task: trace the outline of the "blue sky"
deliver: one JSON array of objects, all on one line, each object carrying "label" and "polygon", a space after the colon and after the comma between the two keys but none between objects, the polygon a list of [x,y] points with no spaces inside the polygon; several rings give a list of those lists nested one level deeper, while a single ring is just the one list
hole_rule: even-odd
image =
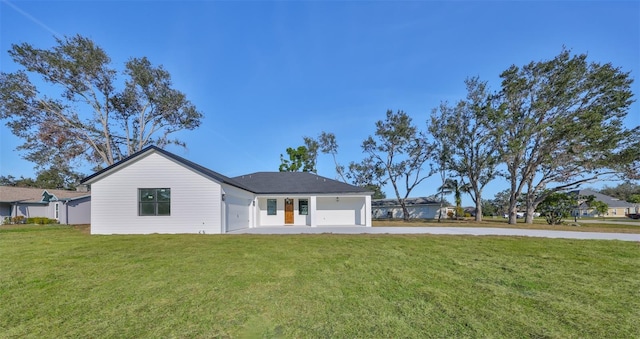
[{"label": "blue sky", "polygon": [[[130,57],[148,57],[153,64],[162,65],[171,73],[174,83],[205,116],[200,129],[179,134],[189,149],[169,148],[172,152],[229,176],[234,176],[259,171],[277,171],[281,155],[287,147],[303,145],[302,136],[316,137],[321,131],[334,132],[339,145],[338,161],[344,164],[364,158],[360,146],[367,136],[373,134],[375,121],[382,119],[387,109],[405,110],[422,129],[432,109],[442,101],[453,102],[465,97],[464,79],[473,75],[489,82],[492,89],[498,89],[500,73],[510,66],[553,58],[565,46],[577,53],[588,53],[590,61],[609,62],[632,74],[636,99],[640,88],[640,2],[588,1],[451,1],[136,1],[0,1],[0,67],[5,73],[17,70],[7,53],[13,43],[28,42],[42,49],[55,45],[54,36],[81,34],[92,39],[110,55],[114,66],[121,68]],[[0,128],[0,175],[33,176],[33,164],[22,160],[15,149],[20,143],[3,124]],[[435,176],[418,186],[413,196],[432,195],[439,185],[439,178]],[[329,155],[320,155],[317,173],[334,178],[333,161]],[[640,126],[640,106],[635,102],[626,121],[629,126]],[[485,199],[507,187],[502,179],[497,179],[486,189]]]}]

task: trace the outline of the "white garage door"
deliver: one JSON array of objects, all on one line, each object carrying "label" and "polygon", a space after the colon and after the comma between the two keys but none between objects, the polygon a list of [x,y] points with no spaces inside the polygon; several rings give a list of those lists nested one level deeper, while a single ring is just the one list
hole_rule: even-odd
[{"label": "white garage door", "polygon": [[226,217],[227,225],[227,231],[232,231],[240,229],[248,228],[250,224],[250,209],[251,201],[245,198],[241,198],[227,195],[225,200],[226,200],[227,213]]}]

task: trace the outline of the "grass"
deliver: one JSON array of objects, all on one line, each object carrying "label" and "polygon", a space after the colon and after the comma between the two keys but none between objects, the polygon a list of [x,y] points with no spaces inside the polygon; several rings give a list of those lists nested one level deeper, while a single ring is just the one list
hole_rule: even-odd
[{"label": "grass", "polygon": [[75,337],[222,337],[304,338],[403,337],[409,338],[442,337],[592,338],[628,338],[640,336],[640,244],[632,242],[503,237],[384,235],[294,235],[290,236],[210,235],[89,236],[86,231],[63,226],[1,226],[0,231],[0,337]]},{"label": "grass", "polygon": [[[481,222],[475,222],[471,217],[464,220],[458,220],[442,219],[441,223],[436,220],[412,219],[406,222],[401,219],[380,219],[371,221],[374,227],[388,226],[387,227],[399,226],[404,227],[489,227],[550,230],[592,232],[623,233],[629,233],[640,234],[640,228],[637,224],[639,220],[620,218],[620,220],[610,220],[617,223],[608,223],[609,220],[602,221],[601,218],[594,218],[586,219],[590,222],[584,222],[584,220],[578,220],[576,227],[573,219],[569,220],[563,225],[548,225],[546,221],[542,218],[535,218],[533,224],[526,224],[523,219],[518,219],[518,224],[508,224],[507,219],[497,218],[486,218]],[[620,224],[620,222],[624,222],[629,224]]]}]

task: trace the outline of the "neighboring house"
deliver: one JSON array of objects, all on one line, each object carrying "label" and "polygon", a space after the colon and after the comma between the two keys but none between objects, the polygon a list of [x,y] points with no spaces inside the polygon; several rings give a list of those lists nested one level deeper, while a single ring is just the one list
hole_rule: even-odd
[{"label": "neighboring house", "polygon": [[[426,219],[434,219],[438,218],[440,207],[440,201],[432,197],[420,197],[416,198],[408,198],[404,200],[409,214],[409,218]],[[376,199],[371,201],[373,218],[377,219],[384,218],[403,218],[403,213],[402,208],[397,199]],[[447,218],[447,212],[455,210],[454,208],[442,206],[442,218]]]},{"label": "neighboring house", "polygon": [[[568,192],[571,194],[577,195],[581,197],[593,195],[595,200],[604,202],[609,207],[608,212],[603,216],[608,217],[625,217],[630,213],[634,213],[635,209],[635,205],[631,203],[596,192],[588,189],[580,190]],[[591,217],[595,216],[599,216],[595,210],[587,205],[584,199],[579,199],[579,204],[578,208],[574,210],[572,215],[575,215],[583,217],[587,216]]]},{"label": "neighboring house", "polygon": [[62,224],[90,224],[90,215],[91,197],[89,192],[72,191],[64,190],[31,188],[7,186],[0,186],[0,217],[1,221],[21,216],[25,218],[40,217],[44,217],[57,220]]},{"label": "neighboring house", "polygon": [[91,211],[91,234],[201,233],[222,233],[245,228],[291,225],[300,226],[371,226],[371,192],[361,188],[309,173],[291,172],[261,172],[230,178],[159,148],[151,146],[84,179],[82,183],[91,185],[92,202]]}]

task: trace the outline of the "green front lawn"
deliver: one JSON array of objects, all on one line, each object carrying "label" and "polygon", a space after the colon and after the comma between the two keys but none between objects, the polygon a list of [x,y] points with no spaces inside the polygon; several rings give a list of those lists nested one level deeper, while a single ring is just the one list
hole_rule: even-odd
[{"label": "green front lawn", "polygon": [[[584,219],[578,219],[577,224],[572,219],[567,221],[562,225],[549,225],[544,218],[535,218],[533,224],[529,224],[525,223],[524,219],[518,219],[516,224],[508,224],[508,220],[503,218],[493,218],[489,217],[478,223],[472,218],[466,218],[463,220],[442,219],[441,222],[431,219],[411,219],[405,222],[401,219],[374,219],[371,224],[375,227],[392,227],[396,226],[405,227],[488,227],[549,230],[591,232],[628,233],[640,234],[639,220],[626,219],[622,218],[602,220],[603,219],[590,218],[586,223]],[[616,223],[609,223],[612,221]]]},{"label": "green front lawn", "polygon": [[291,236],[209,235],[91,236],[74,228],[62,226],[0,226],[0,337],[129,337],[226,337],[395,338],[404,337],[621,338],[640,337],[640,244],[631,242],[495,237],[409,235],[295,235]]}]

